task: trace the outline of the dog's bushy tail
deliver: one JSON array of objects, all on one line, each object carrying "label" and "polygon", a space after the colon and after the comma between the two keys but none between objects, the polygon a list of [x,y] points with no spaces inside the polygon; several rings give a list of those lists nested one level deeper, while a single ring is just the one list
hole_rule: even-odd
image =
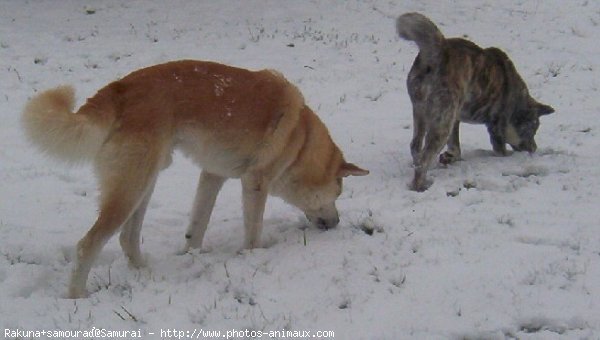
[{"label": "dog's bushy tail", "polygon": [[89,105],[84,106],[77,114],[73,112],[75,102],[74,89],[69,86],[61,86],[41,93],[32,98],[25,107],[22,116],[22,124],[27,138],[40,150],[46,154],[69,163],[74,164],[93,159],[108,135],[110,126],[114,118],[108,120],[106,115],[97,115],[86,109]]},{"label": "dog's bushy tail", "polygon": [[427,64],[435,63],[438,61],[441,55],[441,50],[445,39],[443,35],[436,25],[433,22],[423,15],[418,13],[406,13],[399,16],[396,21],[396,28],[399,35],[404,39],[416,42],[419,48],[421,57]]}]

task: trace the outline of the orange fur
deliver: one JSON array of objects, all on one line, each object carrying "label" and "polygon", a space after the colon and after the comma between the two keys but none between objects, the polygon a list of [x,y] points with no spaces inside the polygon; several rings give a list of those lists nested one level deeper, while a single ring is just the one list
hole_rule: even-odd
[{"label": "orange fur", "polygon": [[322,122],[306,104],[299,90],[276,71],[264,70],[255,72],[211,62],[184,60],[144,68],[104,87],[75,113],[73,90],[68,87],[61,87],[38,94],[26,106],[23,115],[24,128],[31,141],[46,153],[71,162],[93,159],[100,186],[100,211],[97,221],[78,244],[78,254],[69,289],[69,297],[83,297],[90,268],[105,242],[122,226],[120,244],[133,265],[141,266],[143,262],[139,247],[139,236],[144,214],[159,171],[170,164],[172,150],[179,149],[203,168],[187,235],[186,248],[200,247],[218,191],[226,178],[241,178],[243,191],[244,221],[246,231],[245,246],[249,248],[259,246],[264,206],[268,193],[279,196],[304,211],[310,221],[324,227],[334,227],[339,221],[335,201],[341,190],[341,177],[352,175],[367,175],[367,171],[345,162],[342,153],[332,140]]}]

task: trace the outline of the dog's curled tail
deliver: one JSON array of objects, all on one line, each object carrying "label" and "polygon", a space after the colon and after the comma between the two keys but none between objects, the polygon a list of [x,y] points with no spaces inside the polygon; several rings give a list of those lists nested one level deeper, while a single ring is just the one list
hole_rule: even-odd
[{"label": "dog's curled tail", "polygon": [[25,106],[22,116],[22,124],[27,137],[39,150],[52,157],[74,164],[93,159],[107,137],[114,119],[114,115],[98,114],[98,110],[90,110],[90,103],[86,104],[77,113],[73,112],[75,102],[74,89],[69,86],[61,86],[41,93],[32,98]]},{"label": "dog's curled tail", "polygon": [[428,63],[434,63],[439,60],[441,49],[445,39],[443,35],[436,25],[433,22],[423,15],[418,13],[406,13],[399,16],[396,21],[396,29],[399,36],[404,39],[412,41],[415,41],[419,48],[421,57]]}]

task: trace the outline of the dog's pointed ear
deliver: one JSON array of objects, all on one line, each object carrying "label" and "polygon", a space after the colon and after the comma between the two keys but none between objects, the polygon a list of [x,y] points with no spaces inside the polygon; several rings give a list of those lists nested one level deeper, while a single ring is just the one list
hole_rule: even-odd
[{"label": "dog's pointed ear", "polygon": [[338,170],[337,177],[360,176],[365,176],[369,174],[369,171],[361,168],[355,165],[355,164],[344,162],[340,167]]},{"label": "dog's pointed ear", "polygon": [[548,105],[544,104],[538,102],[537,104],[536,102],[535,111],[537,112],[538,116],[547,115],[555,112],[554,108]]},{"label": "dog's pointed ear", "polygon": [[537,102],[534,98],[530,98],[528,107],[529,106],[530,110],[536,114],[538,116],[547,115],[552,113],[555,112],[554,108],[548,105]]}]

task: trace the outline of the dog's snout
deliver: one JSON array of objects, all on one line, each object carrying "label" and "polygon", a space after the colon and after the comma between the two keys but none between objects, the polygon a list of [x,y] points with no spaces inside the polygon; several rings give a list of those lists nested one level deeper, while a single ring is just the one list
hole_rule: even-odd
[{"label": "dog's snout", "polygon": [[528,150],[527,151],[531,153],[532,153],[536,152],[537,148],[537,144],[534,142],[532,142]]},{"label": "dog's snout", "polygon": [[322,218],[317,218],[317,219],[316,223],[318,228],[326,230],[329,229],[336,227],[339,223],[339,217],[335,217],[335,218],[328,219]]},{"label": "dog's snout", "polygon": [[317,227],[321,229],[329,229],[333,228],[337,226],[339,222],[339,214],[334,204],[329,204],[331,205],[324,206],[319,209],[317,209],[310,211],[305,211],[305,215],[310,222]]}]

